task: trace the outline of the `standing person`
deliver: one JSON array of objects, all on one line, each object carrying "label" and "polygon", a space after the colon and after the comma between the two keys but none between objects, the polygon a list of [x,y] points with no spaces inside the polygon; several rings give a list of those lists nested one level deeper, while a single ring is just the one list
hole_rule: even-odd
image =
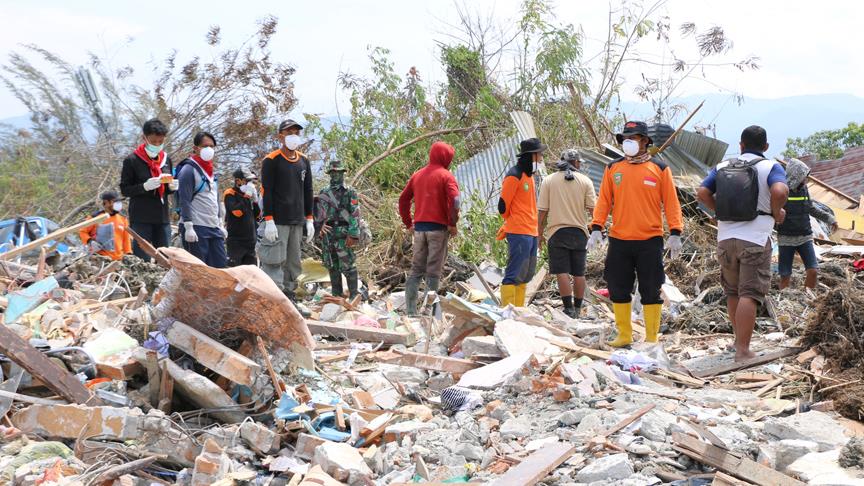
[{"label": "standing person", "polygon": [[[121,171],[120,188],[123,196],[129,198],[129,220],[130,228],[156,248],[169,246],[171,236],[168,195],[177,190],[180,184],[172,177],[173,163],[163,149],[168,129],[159,119],[150,119],[142,125],[143,142],[129,155],[124,159]],[[139,246],[136,241],[133,245],[133,254],[147,261],[150,257]]]},{"label": "standing person", "polygon": [[735,333],[735,361],[742,361],[756,356],[750,349],[750,342],[755,325],[757,306],[762,303],[770,287],[772,246],[770,236],[775,224],[782,224],[785,217],[784,207],[789,193],[784,169],[779,163],[765,158],[764,153],[768,148],[766,129],[755,125],[743,129],[739,146],[742,153],[737,158],[721,162],[709,172],[698,190],[698,199],[715,212],[718,223],[718,243],[717,254],[721,271],[721,283],[727,297],[727,310]]},{"label": "standing person", "polygon": [[225,221],[228,235],[226,241],[229,266],[250,265],[257,265],[256,248],[257,221],[260,215],[257,190],[253,182],[257,177],[250,171],[239,168],[233,172],[234,186],[224,191]]},{"label": "standing person", "polygon": [[604,272],[613,305],[618,337],[608,344],[616,348],[632,344],[631,295],[637,277],[643,310],[647,343],[657,343],[662,310],[661,287],[665,280],[663,261],[664,241],[663,212],[671,232],[666,244],[673,258],[677,258],[682,246],[681,235],[683,228],[681,209],[671,171],[664,163],[651,157],[647,150],[653,142],[647,132],[647,125],[639,120],[625,123],[623,132],[615,135],[626,157],[613,161],[606,167],[592,221],[592,231],[588,245],[588,251],[602,242],[602,230],[611,211],[612,225],[609,231],[609,243]]},{"label": "standing person", "polygon": [[596,199],[592,181],[586,176],[578,172],[581,163],[578,153],[574,148],[563,152],[560,160],[556,165],[558,171],[544,178],[540,188],[538,207],[538,231],[541,249],[545,239],[544,232],[548,221],[548,255],[550,272],[556,275],[565,313],[573,319],[579,316],[586,286],[585,278],[586,250],[588,236],[589,214],[593,211]]},{"label": "standing person", "polygon": [[360,207],[358,197],[354,189],[344,185],[344,177],[345,169],[339,160],[330,161],[327,171],[330,177],[330,184],[319,192],[315,215],[315,225],[322,240],[322,253],[323,265],[329,270],[332,296],[343,296],[342,275],[344,274],[348,284],[349,299],[353,299],[358,293],[358,274],[355,262],[354,246],[358,243],[360,235]]},{"label": "standing person", "polygon": [[301,241],[305,227],[307,243],[311,242],[314,235],[313,214],[313,188],[310,164],[305,155],[297,150],[303,141],[299,135],[303,127],[289,118],[278,126],[278,138],[281,148],[266,156],[262,165],[261,177],[263,196],[263,210],[264,224],[263,238],[259,247],[259,257],[262,269],[292,301],[296,298],[297,279],[302,271],[301,258]]},{"label": "standing person", "polygon": [[[403,223],[413,237],[413,252],[412,265],[405,285],[406,307],[407,315],[417,315],[417,303],[420,281],[425,277],[427,291],[437,291],[441,274],[447,257],[447,246],[449,238],[456,236],[460,202],[458,185],[449,168],[456,150],[446,142],[436,141],[430,148],[428,164],[413,174],[399,197],[399,212]],[[414,212],[412,218],[411,209],[413,200]]]},{"label": "standing person", "polygon": [[92,214],[92,218],[107,212],[109,218],[100,223],[83,228],[79,233],[82,243],[86,244],[91,254],[95,253],[109,258],[115,261],[122,260],[124,255],[132,253],[132,240],[128,228],[128,222],[125,217],[120,214],[123,206],[116,192],[108,191],[102,193],[100,197],[102,209]]},{"label": "standing person", "polygon": [[832,232],[837,230],[836,219],[832,213],[811,202],[806,181],[811,169],[800,160],[793,158],[788,161],[786,166],[787,184],[789,188],[789,196],[784,208],[786,214],[783,222],[777,227],[779,252],[778,267],[780,278],[779,288],[784,289],[790,285],[795,253],[799,254],[805,266],[805,288],[816,288],[818,273],[818,263],[813,242],[813,235],[810,219],[811,215],[829,226]]},{"label": "standing person", "polygon": [[542,161],[542,154],[548,147],[537,138],[530,138],[520,142],[520,151],[516,165],[510,168],[504,178],[498,204],[498,210],[504,220],[504,224],[499,230],[497,239],[501,240],[506,238],[508,245],[508,260],[500,289],[502,307],[512,304],[517,307],[524,307],[526,286],[535,273],[538,248],[538,217],[535,185],[533,174],[539,170],[539,165]]},{"label": "standing person", "polygon": [[207,265],[216,268],[224,268],[228,265],[225,244],[226,231],[223,226],[223,208],[219,201],[218,192],[218,179],[214,171],[214,164],[216,141],[212,134],[203,131],[197,133],[193,139],[193,153],[177,166],[177,178],[179,182],[179,201],[181,221],[180,232],[184,248]]}]

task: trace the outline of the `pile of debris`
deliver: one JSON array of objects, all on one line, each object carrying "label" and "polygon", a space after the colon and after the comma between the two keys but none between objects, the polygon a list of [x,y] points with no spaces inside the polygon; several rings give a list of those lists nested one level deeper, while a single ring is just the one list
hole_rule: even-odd
[{"label": "pile of debris", "polygon": [[[811,291],[787,290],[772,295],[753,342],[760,355],[747,362],[733,362],[722,293],[711,278],[713,244],[708,229],[694,227],[682,261],[671,264],[663,291],[666,322],[661,344],[614,351],[604,344],[614,331],[613,315],[603,289],[601,258],[591,254],[589,292],[579,320],[563,315],[552,280],[542,268],[527,287],[525,308],[498,308],[497,291],[503,273],[492,264],[454,266],[448,293],[423,295],[420,318],[404,316],[404,294],[392,284],[369,283],[367,300],[334,297],[311,283],[305,303],[313,315],[307,320],[256,266],[213,270],[179,248],[150,249],[158,265],[131,261],[114,264],[82,259],[50,270],[39,255],[30,264],[0,260],[0,369],[5,380],[0,383],[0,484],[385,485],[436,483],[644,485],[656,484],[779,485],[864,483],[860,417],[861,378],[864,330],[859,284],[853,275],[843,275],[845,286]],[[638,304],[633,326],[639,340],[645,336]],[[834,264],[842,268],[849,256],[837,255]]]}]

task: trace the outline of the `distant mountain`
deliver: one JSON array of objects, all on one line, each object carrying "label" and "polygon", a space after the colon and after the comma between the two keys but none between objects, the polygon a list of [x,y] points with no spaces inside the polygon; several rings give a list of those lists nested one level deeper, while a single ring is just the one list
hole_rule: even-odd
[{"label": "distant mountain", "polygon": [[[767,130],[770,147],[767,155],[779,155],[785,148],[788,138],[807,136],[817,131],[844,127],[851,121],[864,122],[864,98],[846,94],[809,95],[770,99],[745,98],[741,106],[727,95],[710,94],[682,98],[674,101],[692,108],[704,99],[706,104],[688,125],[689,130],[695,125],[705,126],[710,123],[716,124],[716,137],[730,144],[730,151],[737,151],[741,129],[754,124],[762,126]],[[629,117],[635,119],[653,116],[650,104],[626,102],[621,107]],[[672,124],[677,126],[687,115],[681,115]]]},{"label": "distant mountain", "polygon": [[3,119],[0,119],[0,125],[7,125],[13,128],[17,129],[24,128],[28,128],[31,126],[30,117],[29,115],[20,115],[22,116],[11,117]]}]

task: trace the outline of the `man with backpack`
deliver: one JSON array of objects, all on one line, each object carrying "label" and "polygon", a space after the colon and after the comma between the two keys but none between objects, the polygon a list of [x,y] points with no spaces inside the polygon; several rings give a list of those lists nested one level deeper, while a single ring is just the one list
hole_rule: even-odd
[{"label": "man with backpack", "polygon": [[793,158],[787,162],[786,168],[787,182],[789,189],[789,196],[784,209],[786,213],[784,221],[777,227],[779,252],[778,265],[778,272],[780,276],[779,289],[787,288],[791,281],[792,268],[795,254],[799,254],[805,266],[805,288],[815,288],[817,281],[818,263],[813,242],[813,235],[810,219],[810,215],[830,226],[832,232],[837,230],[837,224],[834,216],[830,211],[812,203],[806,181],[811,169],[800,160]]},{"label": "man with backpack", "polygon": [[343,294],[342,275],[346,277],[350,300],[358,294],[358,274],[355,262],[354,248],[358,243],[360,236],[360,208],[358,196],[353,188],[346,187],[344,183],[345,168],[339,160],[330,161],[327,171],[330,176],[330,184],[319,192],[314,219],[316,229],[322,241],[322,255],[323,265],[328,269],[331,285],[331,294],[339,298]]},{"label": "man with backpack", "polygon": [[775,224],[782,224],[786,214],[783,208],[786,203],[789,191],[786,181],[786,174],[780,163],[765,158],[764,153],[768,148],[766,129],[755,125],[743,129],[740,141],[741,156],[719,163],[703,181],[698,191],[698,199],[715,213],[718,224],[718,256],[721,272],[721,283],[727,297],[727,308],[735,336],[735,361],[742,361],[756,356],[750,349],[750,342],[755,325],[756,312],[770,288],[772,247],[770,236]]},{"label": "man with backpack", "polygon": [[224,268],[228,265],[225,245],[226,232],[223,225],[223,206],[219,203],[218,182],[213,165],[216,143],[215,138],[211,133],[201,131],[195,135],[193,141],[193,153],[178,165],[176,171],[179,182],[178,200],[181,218],[180,233],[184,248],[207,265],[216,268]]},{"label": "man with backpack", "polygon": [[662,315],[661,285],[666,282],[663,261],[664,245],[664,212],[670,235],[666,242],[672,258],[677,258],[682,246],[683,219],[671,170],[666,164],[650,155],[648,148],[653,142],[648,133],[646,123],[639,121],[628,121],[616,138],[626,156],[607,165],[601,184],[600,193],[594,210],[591,233],[587,247],[589,251],[602,243],[602,232],[611,211],[612,224],[609,230],[609,243],[604,272],[612,302],[618,335],[609,345],[615,347],[623,347],[632,343],[631,296],[636,278],[643,308],[647,343],[657,343]]}]

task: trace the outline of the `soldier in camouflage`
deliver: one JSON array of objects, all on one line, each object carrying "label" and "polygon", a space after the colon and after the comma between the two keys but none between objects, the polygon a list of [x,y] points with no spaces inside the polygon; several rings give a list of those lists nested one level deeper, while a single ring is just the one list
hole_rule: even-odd
[{"label": "soldier in camouflage", "polygon": [[343,292],[342,285],[342,275],[344,274],[348,284],[349,298],[354,298],[358,293],[358,275],[353,248],[358,242],[360,234],[360,211],[358,197],[354,189],[344,186],[344,168],[339,160],[329,162],[327,171],[330,176],[330,185],[320,191],[314,217],[315,228],[322,242],[323,263],[330,273],[331,291],[334,296],[341,296]]}]

